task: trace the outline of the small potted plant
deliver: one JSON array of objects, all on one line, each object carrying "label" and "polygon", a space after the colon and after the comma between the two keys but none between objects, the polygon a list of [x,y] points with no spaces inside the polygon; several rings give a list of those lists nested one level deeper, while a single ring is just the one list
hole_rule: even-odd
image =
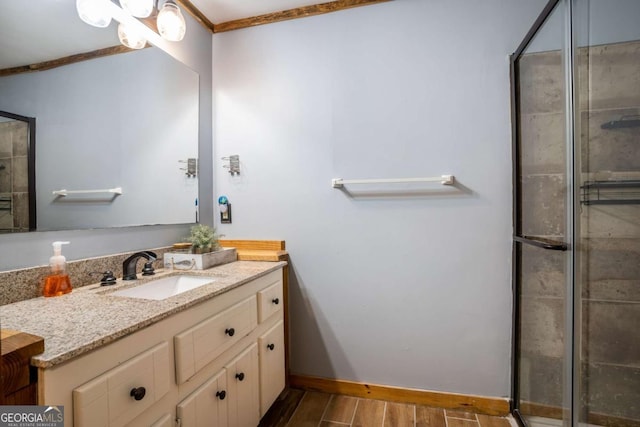
[{"label": "small potted plant", "polygon": [[218,249],[218,237],[215,228],[213,228],[204,224],[196,224],[190,228],[190,235],[187,240],[192,244],[192,253],[199,254],[208,253]]},{"label": "small potted plant", "polygon": [[221,247],[219,243],[215,228],[202,224],[197,224],[191,227],[190,234],[186,240],[191,244],[191,253],[177,252],[173,252],[169,251],[164,253],[164,266],[169,269],[184,270],[200,270],[207,269],[222,264],[233,262],[237,260],[237,252],[235,248],[225,247]]}]

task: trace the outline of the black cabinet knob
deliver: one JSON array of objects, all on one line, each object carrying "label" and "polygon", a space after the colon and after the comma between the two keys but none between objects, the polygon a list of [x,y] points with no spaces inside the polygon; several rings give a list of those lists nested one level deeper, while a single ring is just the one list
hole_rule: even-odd
[{"label": "black cabinet knob", "polygon": [[230,337],[234,336],[235,332],[234,328],[229,328],[225,329],[225,334],[229,335]]},{"label": "black cabinet knob", "polygon": [[143,387],[139,387],[131,389],[130,394],[136,401],[140,401],[144,398],[146,393],[146,389]]},{"label": "black cabinet knob", "polygon": [[272,342],[271,344],[268,344],[267,347],[269,350],[274,350],[275,346]]},{"label": "black cabinet knob", "polygon": [[220,400],[224,400],[226,396],[226,391],[223,390],[221,391],[216,392],[216,398],[217,396]]},{"label": "black cabinet knob", "polygon": [[274,298],[273,300],[272,298],[272,303],[276,305],[278,305],[280,301],[279,298]]},{"label": "black cabinet knob", "polygon": [[239,380],[239,381],[243,381],[245,377],[245,374],[243,373],[237,373],[235,376],[235,378]]}]

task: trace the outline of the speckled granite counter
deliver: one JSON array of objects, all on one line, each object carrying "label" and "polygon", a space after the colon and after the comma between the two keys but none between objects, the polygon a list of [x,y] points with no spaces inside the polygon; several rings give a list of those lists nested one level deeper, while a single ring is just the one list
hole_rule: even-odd
[{"label": "speckled granite counter", "polygon": [[[46,368],[59,364],[104,345],[165,318],[285,266],[286,262],[270,262],[239,261],[200,271],[166,271],[158,270],[155,276],[148,278],[141,278],[134,282],[123,282],[119,279],[115,286],[103,287],[97,284],[83,287],[63,296],[50,298],[41,297],[2,306],[0,310],[0,324],[5,328],[18,330],[40,336],[45,339],[45,352],[32,358],[31,363],[35,367]],[[109,295],[115,291],[141,284],[151,280],[177,274],[211,276],[215,281],[190,291],[160,301],[130,298]]]}]

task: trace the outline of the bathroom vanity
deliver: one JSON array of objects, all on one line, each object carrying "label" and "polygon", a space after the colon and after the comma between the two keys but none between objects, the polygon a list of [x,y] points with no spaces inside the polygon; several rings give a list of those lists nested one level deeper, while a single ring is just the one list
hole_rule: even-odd
[{"label": "bathroom vanity", "polygon": [[[3,325],[45,337],[45,352],[33,358],[31,364],[38,368],[38,403],[42,405],[64,405],[66,426],[200,426],[255,426],[285,386],[285,353],[283,295],[283,262],[251,262],[239,261],[202,271],[188,273],[211,278],[213,282],[160,301],[112,295],[125,287],[136,286],[146,279],[107,288],[96,285],[86,286],[62,297],[33,299],[4,306],[1,314]],[[180,273],[169,272],[157,276],[172,276]]]}]

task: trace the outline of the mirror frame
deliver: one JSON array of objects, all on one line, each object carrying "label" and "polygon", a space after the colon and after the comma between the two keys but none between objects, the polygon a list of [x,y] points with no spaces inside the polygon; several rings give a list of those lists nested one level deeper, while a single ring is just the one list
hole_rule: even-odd
[{"label": "mirror frame", "polygon": [[26,122],[28,127],[27,156],[28,169],[27,173],[28,179],[28,200],[29,222],[28,232],[37,231],[36,227],[37,225],[36,210],[35,159],[36,119],[33,117],[27,117],[0,110],[0,116],[3,117],[19,121]]}]

